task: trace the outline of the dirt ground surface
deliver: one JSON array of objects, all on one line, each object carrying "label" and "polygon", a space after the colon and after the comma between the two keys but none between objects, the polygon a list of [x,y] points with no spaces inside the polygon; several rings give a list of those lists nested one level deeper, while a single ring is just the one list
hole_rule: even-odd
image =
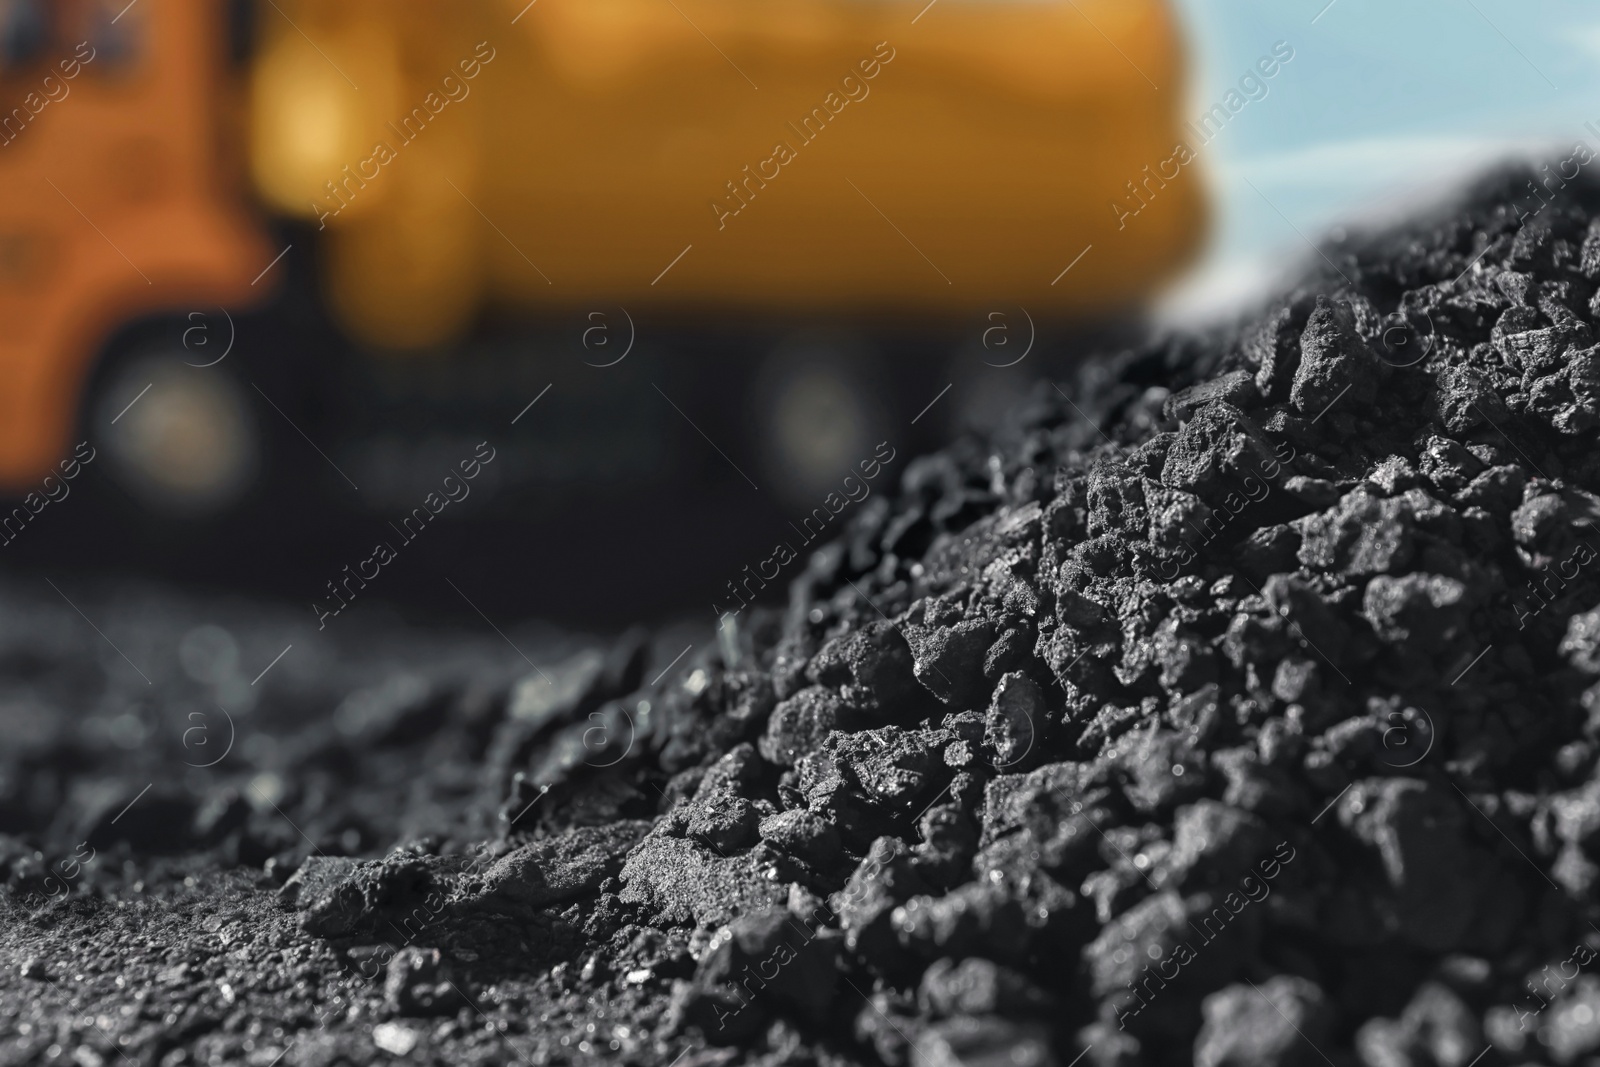
[{"label": "dirt ground surface", "polygon": [[[781,544],[717,593],[722,622],[596,639],[501,623],[432,627],[374,611],[316,623],[301,609],[130,582],[10,575],[0,592],[0,1064],[514,1063],[1012,1065],[1575,1064],[1600,1056],[1600,776],[1596,770],[1600,709],[1600,344],[1600,190],[1573,185],[1547,204],[1518,173],[1487,182],[1466,205],[1398,232],[1324,245],[1305,284],[1236,328],[1164,340],[1094,361],[1076,383],[1045,383],[999,436],[896,462],[827,546]],[[745,605],[765,586],[787,587],[786,607]]]}]

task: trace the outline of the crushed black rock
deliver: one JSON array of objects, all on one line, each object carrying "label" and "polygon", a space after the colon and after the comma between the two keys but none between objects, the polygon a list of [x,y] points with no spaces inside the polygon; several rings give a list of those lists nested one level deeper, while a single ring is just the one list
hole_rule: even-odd
[{"label": "crushed black rock", "polygon": [[[439,1063],[1034,1065],[1568,1065],[1600,1058],[1600,455],[1591,436],[1600,425],[1600,189],[1574,183],[1532,217],[1518,218],[1523,175],[1508,174],[1437,219],[1324,247],[1327,268],[1248,323],[1093,360],[1067,394],[1046,385],[998,437],[920,458],[805,567],[783,608],[750,608],[682,647],[644,634],[540,651],[539,660],[415,656],[315,683],[286,669],[265,698],[279,725],[257,715],[229,759],[172,775],[172,732],[161,775],[126,737],[180,720],[195,701],[176,680],[150,681],[172,710],[131,722],[97,709],[140,684],[107,657],[90,679],[66,621],[0,623],[0,666],[28,683],[0,707],[15,744],[0,752],[0,1063],[372,1063],[392,1057]],[[77,732],[26,710],[52,700]]]}]

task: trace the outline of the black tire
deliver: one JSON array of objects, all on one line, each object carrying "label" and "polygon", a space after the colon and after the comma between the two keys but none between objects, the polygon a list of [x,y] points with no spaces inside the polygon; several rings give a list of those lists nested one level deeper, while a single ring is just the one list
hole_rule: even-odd
[{"label": "black tire", "polygon": [[211,365],[195,364],[183,347],[160,342],[138,346],[106,367],[88,404],[89,436],[103,455],[106,475],[139,511],[160,523],[206,523],[219,521],[242,506],[257,487],[267,458],[264,427],[251,399],[251,386],[225,361]]},{"label": "black tire", "polygon": [[794,334],[774,347],[763,361],[751,387],[750,419],[747,430],[765,482],[773,485],[776,498],[790,508],[808,508],[818,503],[857,463],[872,456],[875,442],[882,440],[895,404],[890,389],[892,382],[883,353],[871,343],[850,335]]},{"label": "black tire", "polygon": [[97,449],[96,478],[101,519],[130,550],[134,562],[201,573],[206,561],[271,542],[281,545],[298,540],[311,516],[324,515],[312,462],[321,462],[293,426],[309,427],[310,380],[271,355],[300,348],[258,320],[236,322],[218,309],[203,317],[177,315],[141,323],[125,331],[108,345],[84,394],[79,434]]}]

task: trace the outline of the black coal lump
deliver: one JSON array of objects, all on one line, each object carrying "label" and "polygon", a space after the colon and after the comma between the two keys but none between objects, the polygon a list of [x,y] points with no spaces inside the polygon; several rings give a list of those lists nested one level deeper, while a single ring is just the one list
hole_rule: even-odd
[{"label": "black coal lump", "polygon": [[1326,1042],[1335,1015],[1322,990],[1308,979],[1279,975],[1260,983],[1235,984],[1207,997],[1203,1007],[1206,1023],[1195,1043],[1193,1062],[1199,1067],[1296,1067],[1325,1061],[1319,1045]]},{"label": "black coal lump", "polygon": [[465,1001],[451,981],[440,950],[406,946],[389,958],[384,985],[385,1002],[389,1010],[399,1015],[421,1016],[454,1013]]},{"label": "black coal lump", "polygon": [[1337,303],[1320,296],[1300,337],[1301,358],[1290,388],[1290,403],[1303,414],[1319,417],[1337,401],[1348,400],[1351,408],[1371,403],[1387,369],[1357,333],[1354,314],[1347,304]]},{"label": "black coal lump", "polygon": [[702,955],[691,986],[678,994],[675,1009],[683,1024],[694,1025],[711,1040],[722,1044],[757,1029],[773,1013],[789,1014],[814,1026],[827,1022],[840,983],[837,962],[839,931],[806,924],[786,907],[775,907],[741,916],[714,934]]},{"label": "black coal lump", "polygon": [[758,827],[760,837],[782,851],[792,854],[819,869],[831,867],[840,856],[841,844],[838,833],[826,819],[804,808],[777,813],[761,820]]}]

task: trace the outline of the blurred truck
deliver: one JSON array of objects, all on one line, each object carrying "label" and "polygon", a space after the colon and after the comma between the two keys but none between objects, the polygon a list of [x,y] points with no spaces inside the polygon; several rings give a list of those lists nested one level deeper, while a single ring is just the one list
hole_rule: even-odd
[{"label": "blurred truck", "polygon": [[[903,427],[956,375],[951,359],[1002,368],[1032,348],[1136,308],[1188,261],[1203,234],[1203,189],[1193,176],[1151,187],[1146,175],[1180,137],[1184,56],[1164,0],[272,0],[256,4],[179,0],[0,0],[0,380],[0,490],[27,494],[84,438],[128,497],[146,511],[199,519],[227,511],[287,464],[403,501],[416,450],[492,438],[515,459],[496,466],[499,479],[581,477],[586,459],[608,480],[635,463],[651,479],[676,462],[665,427],[694,426],[695,459],[802,494],[869,452],[889,414]],[[1109,204],[1142,183],[1150,203],[1130,225]]]}]

